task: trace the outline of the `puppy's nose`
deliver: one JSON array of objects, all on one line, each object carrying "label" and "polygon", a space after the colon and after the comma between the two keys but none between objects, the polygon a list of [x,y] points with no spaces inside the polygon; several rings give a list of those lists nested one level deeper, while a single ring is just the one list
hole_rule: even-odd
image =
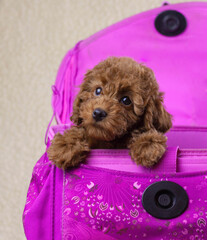
[{"label": "puppy's nose", "polygon": [[98,108],[94,110],[92,115],[93,117],[96,121],[100,121],[104,119],[107,115],[107,113],[103,110],[99,108]]}]

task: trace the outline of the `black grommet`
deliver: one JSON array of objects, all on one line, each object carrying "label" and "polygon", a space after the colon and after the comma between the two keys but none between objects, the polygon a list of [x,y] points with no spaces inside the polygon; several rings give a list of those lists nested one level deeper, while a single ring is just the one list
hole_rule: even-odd
[{"label": "black grommet", "polygon": [[186,19],[184,16],[184,15],[177,11],[173,10],[168,10],[161,13],[156,17],[155,22],[155,27],[160,34],[167,36],[176,36],[182,33],[186,28],[187,24]]},{"label": "black grommet", "polygon": [[148,213],[157,218],[162,219],[171,219],[179,216],[186,210],[189,201],[188,196],[185,190],[179,185],[173,182],[167,181],[160,181],[162,182],[158,182],[154,183],[147,188],[144,192],[142,198],[142,203],[144,208]]},{"label": "black grommet", "polygon": [[164,193],[160,195],[159,194],[158,201],[159,205],[163,208],[167,208],[171,205],[172,201],[172,200],[168,194]]}]

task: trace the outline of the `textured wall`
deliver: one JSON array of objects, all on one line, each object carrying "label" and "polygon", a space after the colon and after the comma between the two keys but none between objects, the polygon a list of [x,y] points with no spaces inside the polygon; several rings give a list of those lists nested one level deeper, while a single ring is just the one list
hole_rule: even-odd
[{"label": "textured wall", "polygon": [[[41,1],[33,0],[0,0],[0,7],[0,114],[1,132],[0,159],[1,163],[0,174],[0,239],[10,240],[11,239],[25,239],[22,226],[21,217],[26,197],[26,194],[34,164],[45,150],[44,143],[44,135],[52,113],[50,103],[51,95],[51,91],[50,87],[53,83],[61,60],[67,50],[71,48],[76,42],[89,36],[99,30],[103,28],[127,17],[146,10],[160,6],[163,1],[159,0],[48,0]],[[174,0],[170,3],[182,2]]]}]

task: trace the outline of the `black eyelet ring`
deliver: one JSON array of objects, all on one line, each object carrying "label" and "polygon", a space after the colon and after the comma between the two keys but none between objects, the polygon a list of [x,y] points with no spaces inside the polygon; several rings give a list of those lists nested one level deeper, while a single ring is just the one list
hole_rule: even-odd
[{"label": "black eyelet ring", "polygon": [[185,17],[184,16],[184,15],[177,11],[173,10],[168,10],[161,13],[156,17],[155,22],[155,27],[160,34],[167,36],[176,36],[184,32],[187,26],[187,22]]},{"label": "black eyelet ring", "polygon": [[162,182],[157,182],[150,185],[144,192],[142,198],[142,204],[145,210],[151,215],[157,218],[162,219],[171,219],[179,216],[185,211],[188,206],[189,199],[187,194],[185,190],[179,185],[173,182],[167,181],[160,181]]}]

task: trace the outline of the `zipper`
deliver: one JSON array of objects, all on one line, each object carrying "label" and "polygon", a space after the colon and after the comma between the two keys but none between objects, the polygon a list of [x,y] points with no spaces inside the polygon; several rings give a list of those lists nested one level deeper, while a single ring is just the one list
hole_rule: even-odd
[{"label": "zipper", "polygon": [[177,132],[183,131],[181,132],[187,131],[194,132],[192,131],[201,132],[207,132],[207,126],[175,126],[171,128],[170,131]]},{"label": "zipper", "polygon": [[[129,156],[129,150],[127,149],[92,149],[89,155],[89,157],[107,156],[121,156],[125,157]],[[186,156],[207,156],[207,149],[179,149],[178,154],[179,157]]]},{"label": "zipper", "polygon": [[179,157],[194,156],[202,157],[202,156],[206,157],[205,156],[207,157],[207,149],[179,149],[178,156]]}]

